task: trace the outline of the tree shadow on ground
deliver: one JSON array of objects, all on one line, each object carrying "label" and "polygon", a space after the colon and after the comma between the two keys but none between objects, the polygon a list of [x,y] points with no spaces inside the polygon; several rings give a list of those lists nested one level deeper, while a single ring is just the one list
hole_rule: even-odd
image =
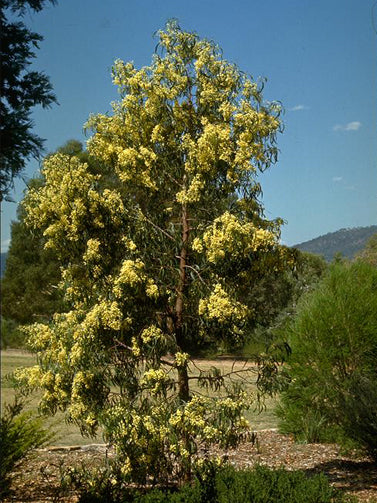
[{"label": "tree shadow on ground", "polygon": [[351,460],[337,459],[321,463],[312,468],[304,470],[308,475],[320,473],[324,473],[332,484],[338,488],[346,491],[349,493],[364,491],[371,491],[375,498],[377,487],[377,463],[370,460],[355,461]]}]

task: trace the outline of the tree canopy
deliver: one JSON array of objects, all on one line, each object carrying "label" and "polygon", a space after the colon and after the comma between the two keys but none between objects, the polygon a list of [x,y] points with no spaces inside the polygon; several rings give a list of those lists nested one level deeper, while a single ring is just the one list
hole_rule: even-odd
[{"label": "tree canopy", "polygon": [[[1,37],[0,60],[0,92],[2,100],[0,106],[1,117],[0,134],[0,144],[1,148],[0,159],[1,174],[0,179],[0,201],[6,197],[13,185],[13,178],[20,174],[24,168],[27,160],[31,157],[38,158],[43,150],[43,140],[37,135],[32,132],[33,123],[31,117],[31,112],[34,106],[39,105],[45,108],[56,102],[56,98],[52,91],[52,86],[48,77],[42,72],[28,70],[35,55],[34,50],[39,47],[39,43],[43,40],[42,36],[29,30],[22,21],[11,20],[11,16],[22,18],[29,8],[36,12],[40,11],[46,5],[46,0],[0,0],[0,23]],[[55,0],[47,0],[54,4]]]},{"label": "tree canopy", "polygon": [[[28,192],[24,205],[29,225],[43,229],[47,247],[53,249],[62,264],[62,284],[70,312],[55,315],[51,325],[36,324],[29,329],[31,347],[38,353],[40,365],[19,375],[31,385],[42,385],[45,390],[41,407],[52,412],[61,408],[89,434],[101,423],[109,440],[117,445],[122,473],[140,481],[187,474],[200,445],[237,443],[249,427],[241,412],[251,404],[238,379],[230,380],[216,369],[196,371],[188,355],[193,344],[216,344],[223,340],[241,342],[254,313],[244,293],[261,272],[280,267],[286,256],[278,243],[280,220],[267,221],[259,197],[262,191],[256,176],[277,160],[276,135],[281,128],[279,104],[263,102],[262,86],[223,58],[217,44],[183,31],[174,23],[169,23],[164,31],[160,31],[158,48],[149,67],[136,69],[132,63],[114,62],[113,79],[120,91],[120,100],[113,104],[113,115],[92,115],[86,127],[94,133],[88,142],[88,152],[104,166],[95,173],[85,161],[60,153],[46,158],[43,169],[45,184]],[[216,398],[209,390],[224,390]]]}]

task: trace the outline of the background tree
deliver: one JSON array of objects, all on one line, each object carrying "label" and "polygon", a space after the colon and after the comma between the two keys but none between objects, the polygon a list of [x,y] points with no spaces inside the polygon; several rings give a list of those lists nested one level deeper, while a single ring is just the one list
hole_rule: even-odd
[{"label": "background tree", "polygon": [[[43,235],[44,229],[30,229],[25,222],[25,210],[21,204],[18,208],[18,219],[12,222],[11,229],[11,239],[4,276],[1,281],[2,295],[2,315],[5,319],[14,321],[20,324],[26,324],[43,320],[49,320],[54,313],[61,312],[66,308],[64,304],[62,291],[57,287],[61,279],[60,265],[54,250],[44,248],[46,240]],[[89,155],[84,151],[82,143],[76,140],[70,140],[56,150],[70,157],[75,156],[84,161],[95,163],[89,159]],[[27,190],[33,190],[43,186],[45,182],[44,177],[40,176],[29,181]]]},{"label": "background tree", "polygon": [[[45,0],[0,0],[0,26],[1,36],[0,59],[0,92],[1,98],[0,111],[1,115],[0,134],[0,144],[1,148],[0,159],[1,174],[0,179],[0,201],[7,195],[13,186],[13,179],[23,171],[26,162],[30,157],[39,158],[43,148],[43,140],[32,132],[33,123],[30,116],[32,109],[35,105],[40,105],[45,108],[56,102],[56,98],[52,91],[52,86],[47,76],[42,72],[32,71],[28,69],[35,54],[34,49],[37,49],[44,37],[29,30],[22,21],[11,21],[10,16],[21,18],[29,8],[38,13],[47,4]],[[46,0],[53,4],[55,4],[55,0]]]},{"label": "background tree", "polygon": [[261,272],[260,277],[255,279],[248,294],[248,301],[254,310],[254,322],[241,353],[252,358],[256,351],[264,350],[268,346],[279,341],[285,340],[284,328],[296,311],[297,304],[301,296],[313,290],[329,266],[323,257],[295,249],[284,248],[285,264],[280,267]]},{"label": "background tree", "polygon": [[[174,476],[184,480],[200,447],[216,442],[223,446],[237,443],[249,428],[241,412],[250,405],[250,397],[244,393],[240,378],[221,375],[219,369],[195,370],[187,350],[200,340],[217,345],[221,339],[240,343],[254,317],[252,308],[244,302],[255,275],[279,265],[285,256],[278,244],[280,220],[273,222],[264,219],[257,174],[276,161],[275,137],[280,128],[278,104],[262,102],[262,87],[223,58],[219,47],[171,23],[159,35],[159,49],[150,66],[138,70],[130,63],[116,62],[112,73],[121,95],[112,115],[91,116],[88,125],[94,133],[88,144],[89,153],[107,166],[107,173],[96,173],[78,159],[60,153],[45,160],[43,171],[45,185],[29,191],[25,203],[28,223],[45,231],[46,245],[55,251],[62,265],[66,299],[73,308],[67,313],[55,315],[51,325],[38,324],[30,328],[30,346],[39,354],[39,366],[20,373],[19,378],[45,389],[41,409],[53,412],[60,408],[88,434],[102,424],[107,439],[116,444],[121,475],[143,483],[150,477],[159,480]],[[241,372],[243,376],[254,370],[247,366]],[[223,392],[214,396],[207,387]]]},{"label": "background tree", "polygon": [[[18,207],[18,220],[11,223],[11,239],[4,276],[1,281],[2,295],[2,316],[6,318],[23,324],[46,320],[54,313],[62,310],[63,302],[63,297],[57,286],[60,279],[60,267],[55,254],[52,250],[43,250],[43,232],[33,232],[26,226],[24,221],[25,213],[22,207]],[[29,186],[36,186],[42,183],[40,179],[32,179]]]}]

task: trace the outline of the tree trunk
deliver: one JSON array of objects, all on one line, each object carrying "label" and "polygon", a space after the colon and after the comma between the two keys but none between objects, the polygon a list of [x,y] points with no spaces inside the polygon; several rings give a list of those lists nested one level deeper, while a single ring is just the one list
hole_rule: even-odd
[{"label": "tree trunk", "polygon": [[[184,290],[186,282],[187,247],[189,236],[189,229],[187,211],[186,205],[183,205],[182,210],[182,245],[180,253],[179,274],[179,279],[177,289],[177,295],[175,307],[175,333],[178,347],[181,347],[183,336],[183,310]],[[189,385],[187,368],[186,366],[178,369],[178,379],[179,395],[180,399],[186,402],[189,400]]]},{"label": "tree trunk", "polygon": [[[186,273],[187,251],[187,247],[189,236],[189,230],[187,210],[185,203],[182,208],[182,243],[179,260],[179,279],[177,289],[177,295],[175,307],[175,333],[178,349],[179,350],[182,345],[183,339],[183,317],[184,291],[186,284]],[[187,403],[190,399],[189,388],[189,383],[187,365],[177,368],[178,374],[178,395],[180,400]],[[188,458],[186,466],[182,466],[183,471],[181,481],[181,483],[190,482],[192,474],[191,465],[191,458]],[[187,450],[190,452],[190,440],[187,433],[183,433],[182,438]]]}]

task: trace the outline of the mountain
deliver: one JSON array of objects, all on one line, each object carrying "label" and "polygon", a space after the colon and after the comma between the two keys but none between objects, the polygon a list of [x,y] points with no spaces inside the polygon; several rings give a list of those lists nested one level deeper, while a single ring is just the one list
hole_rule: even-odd
[{"label": "mountain", "polygon": [[377,225],[366,227],[359,227],[348,229],[341,229],[335,232],[329,233],[299,244],[293,246],[293,247],[303,251],[305,251],[324,256],[325,260],[329,262],[333,259],[336,253],[341,253],[343,257],[349,258],[353,258],[355,254],[363,249],[371,236],[377,232]]},{"label": "mountain", "polygon": [[5,269],[7,254],[8,254],[7,252],[3,252],[2,254],[1,252],[1,259],[0,257],[1,262],[0,273],[0,277],[4,277],[3,276]]}]

